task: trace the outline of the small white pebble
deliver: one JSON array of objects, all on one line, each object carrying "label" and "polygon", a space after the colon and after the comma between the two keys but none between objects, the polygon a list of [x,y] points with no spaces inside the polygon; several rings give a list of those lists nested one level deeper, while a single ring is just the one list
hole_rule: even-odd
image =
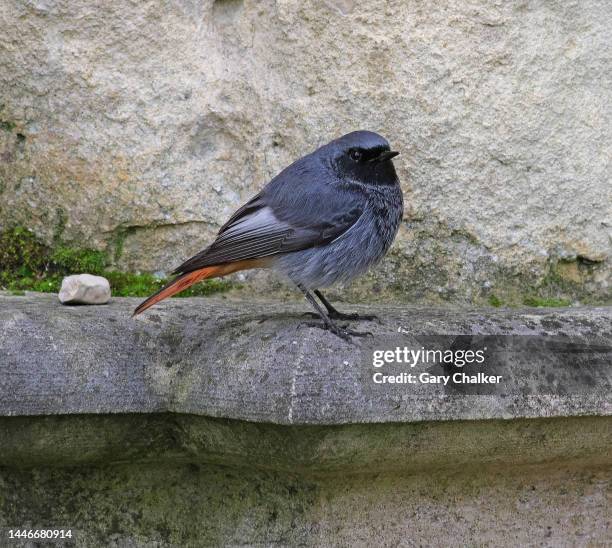
[{"label": "small white pebble", "polygon": [[63,278],[61,288],[58,297],[62,304],[105,304],[110,300],[111,294],[109,281],[104,277],[87,274],[70,275]]}]

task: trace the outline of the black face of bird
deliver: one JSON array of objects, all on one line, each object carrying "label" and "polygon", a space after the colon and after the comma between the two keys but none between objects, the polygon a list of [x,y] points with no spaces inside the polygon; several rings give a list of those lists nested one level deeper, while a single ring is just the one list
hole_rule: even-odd
[{"label": "black face of bird", "polygon": [[391,150],[387,144],[377,144],[373,146],[368,147],[358,146],[349,146],[338,150],[334,162],[336,170],[341,178],[347,178],[368,185],[396,185],[398,181],[392,159],[400,153]]}]

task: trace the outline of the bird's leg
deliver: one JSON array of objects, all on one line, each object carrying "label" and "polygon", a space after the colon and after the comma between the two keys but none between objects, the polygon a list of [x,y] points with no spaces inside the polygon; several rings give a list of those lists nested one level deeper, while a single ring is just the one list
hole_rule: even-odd
[{"label": "bird's leg", "polygon": [[320,290],[314,289],[314,293],[325,307],[327,309],[328,317],[332,319],[345,320],[349,321],[352,320],[378,320],[378,316],[374,315],[346,314],[338,311],[323,295]]},{"label": "bird's leg", "polygon": [[[346,329],[345,327],[341,327],[336,324],[323,309],[311,292],[300,284],[296,284],[303,293],[306,298],[316,311],[323,321],[325,330],[326,328],[344,340],[350,340],[350,336],[365,336],[372,334],[368,332],[358,332]],[[314,324],[315,326],[319,326],[319,324]]]}]

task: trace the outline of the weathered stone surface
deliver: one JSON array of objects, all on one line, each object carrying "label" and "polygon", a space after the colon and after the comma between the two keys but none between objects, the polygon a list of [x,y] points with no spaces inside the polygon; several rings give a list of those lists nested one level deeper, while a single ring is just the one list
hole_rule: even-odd
[{"label": "weathered stone surface", "polygon": [[380,131],[403,153],[396,162],[406,195],[407,211],[393,254],[365,286],[387,289],[411,299],[477,301],[490,295],[521,294],[534,285],[562,285],[575,299],[610,299],[611,247],[612,66],[609,61],[612,3],[601,0],[582,2],[497,2],[452,0],[439,4],[375,1],[357,5],[350,1],[264,2],[228,0],[167,3],[73,2],[23,2],[8,0],[0,5],[0,226],[19,221],[45,237],[110,249],[121,268],[167,271],[208,242],[229,214],[285,165],[324,141],[358,127]]},{"label": "weathered stone surface", "polygon": [[[612,339],[611,307],[552,310],[452,310],[410,307],[388,307],[378,310],[382,322],[359,322],[355,328],[372,332],[374,336],[349,343],[322,329],[303,325],[308,304],[250,303],[216,299],[173,299],[132,320],[131,313],[139,299],[115,299],[106,307],[62,307],[53,296],[38,295],[27,297],[0,297],[0,415],[24,415],[174,412],[282,424],[324,424],[593,415],[609,415],[612,411],[610,385],[612,373],[609,362],[577,366],[578,354],[567,354],[549,371],[550,347],[534,348],[525,365],[513,364],[505,373],[513,382],[531,389],[514,393],[506,382],[485,395],[458,392],[435,384],[395,387],[374,384],[370,345],[384,349],[396,347],[387,342],[400,328],[411,337],[436,334],[489,334],[559,336],[606,346]],[[566,385],[558,391],[559,378]],[[560,373],[569,372],[565,381]]]},{"label": "weathered stone surface", "polygon": [[77,274],[63,278],[61,288],[58,297],[59,301],[63,304],[105,304],[110,300],[111,294],[109,281],[105,277],[86,274]]},{"label": "weathered stone surface", "polygon": [[242,467],[214,466],[178,462],[170,464],[148,461],[109,466],[1,468],[0,525],[14,527],[20,524],[47,527],[49,523],[70,525],[75,531],[75,547],[150,547],[163,548],[212,546],[425,546],[475,545],[494,548],[501,546],[605,546],[609,544],[610,468],[570,467],[557,461],[548,467],[522,467],[502,466],[492,471],[477,468],[410,474],[390,473],[375,464],[368,475],[340,474],[319,479],[247,465]]}]

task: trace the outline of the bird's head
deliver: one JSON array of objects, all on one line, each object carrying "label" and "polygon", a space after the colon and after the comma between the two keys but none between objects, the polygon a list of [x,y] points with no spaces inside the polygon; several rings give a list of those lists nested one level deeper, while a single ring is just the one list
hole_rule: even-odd
[{"label": "bird's head", "polygon": [[333,141],[326,146],[329,159],[339,178],[352,180],[369,185],[390,185],[399,184],[392,159],[400,153],[391,149],[389,143],[385,138],[376,133],[362,130],[349,133]]}]

